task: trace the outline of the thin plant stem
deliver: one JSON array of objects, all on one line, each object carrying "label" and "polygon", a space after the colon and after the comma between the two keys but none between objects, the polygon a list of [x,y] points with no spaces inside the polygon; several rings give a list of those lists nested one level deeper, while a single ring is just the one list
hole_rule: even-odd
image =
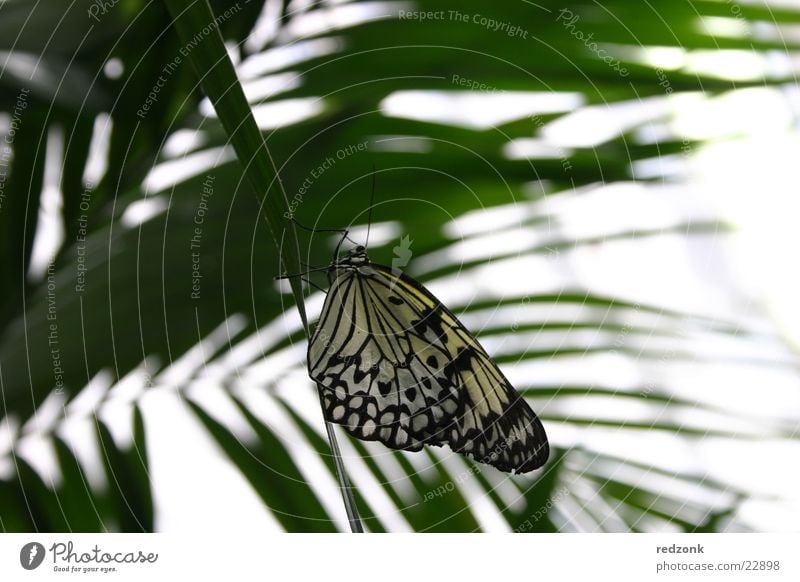
[{"label": "thin plant stem", "polygon": [[[280,256],[280,265],[293,270],[300,270],[299,245],[294,223],[283,216],[290,216],[288,200],[274,162],[254,118],[223,41],[218,25],[207,0],[164,0],[173,19],[172,23],[185,47],[193,47],[186,51],[204,92],[209,98],[244,170],[245,176],[258,198],[270,233]],[[326,421],[326,429],[337,476],[350,526],[353,532],[363,532],[363,528],[332,425]],[[289,280],[306,336],[310,338],[310,329],[305,311],[302,282],[297,279]],[[202,31],[203,35],[198,42],[198,31]]]},{"label": "thin plant stem", "polygon": [[[363,533],[364,531],[362,522],[357,507],[353,493],[353,490],[346,472],[343,460],[336,437],[333,424],[327,421],[325,422],[328,439],[330,443],[332,456],[334,461],[341,491],[344,501],[346,512],[352,533]],[[323,406],[321,392],[318,386],[321,406]]]}]

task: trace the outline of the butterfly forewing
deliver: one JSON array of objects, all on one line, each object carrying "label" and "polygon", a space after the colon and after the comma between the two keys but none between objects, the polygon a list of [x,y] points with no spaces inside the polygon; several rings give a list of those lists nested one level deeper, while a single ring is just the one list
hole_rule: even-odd
[{"label": "butterfly forewing", "polygon": [[548,456],[547,438],[540,421],[467,329],[426,289],[414,280],[387,267],[369,262],[364,254],[351,254],[331,266],[330,286],[315,333],[309,345],[309,375],[320,385],[326,418],[343,426],[349,432],[360,439],[377,440],[395,449],[419,450],[423,444],[449,445],[452,449],[505,471],[526,472],[543,465]]},{"label": "butterfly forewing", "polygon": [[343,425],[351,434],[363,439],[380,441],[395,449],[420,450],[422,443],[443,444],[445,423],[459,410],[463,397],[456,387],[443,376],[432,374],[421,358],[432,348],[405,334],[386,333],[398,325],[397,314],[377,309],[363,280],[351,272],[343,271],[333,279],[322,313],[320,321],[309,348],[310,375],[321,386],[327,419]]}]

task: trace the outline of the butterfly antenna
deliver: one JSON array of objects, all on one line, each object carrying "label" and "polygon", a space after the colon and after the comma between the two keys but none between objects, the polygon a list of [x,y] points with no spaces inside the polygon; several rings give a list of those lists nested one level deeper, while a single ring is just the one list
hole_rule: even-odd
[{"label": "butterfly antenna", "polygon": [[334,258],[338,258],[341,247],[345,240],[350,240],[354,244],[358,244],[351,240],[348,235],[350,231],[344,230],[342,231],[343,235],[336,247],[335,251],[334,252]]},{"label": "butterfly antenna", "polygon": [[364,247],[368,248],[369,237],[371,228],[373,205],[374,207],[374,197],[376,181],[376,171],[374,163],[372,166],[372,181],[370,199],[370,203],[368,211],[368,228]]}]

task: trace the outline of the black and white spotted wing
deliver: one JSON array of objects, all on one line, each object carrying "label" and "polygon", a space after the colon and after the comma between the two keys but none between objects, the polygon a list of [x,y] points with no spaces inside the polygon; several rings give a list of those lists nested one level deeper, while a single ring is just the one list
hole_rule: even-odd
[{"label": "black and white spotted wing", "polygon": [[380,441],[391,448],[416,451],[424,445],[449,445],[451,449],[502,470],[523,473],[541,467],[550,455],[547,439],[542,423],[467,329],[427,289],[409,277],[369,261],[364,247],[358,246],[328,268],[330,287],[308,351],[309,376],[320,386],[326,419],[341,425],[359,439]]}]

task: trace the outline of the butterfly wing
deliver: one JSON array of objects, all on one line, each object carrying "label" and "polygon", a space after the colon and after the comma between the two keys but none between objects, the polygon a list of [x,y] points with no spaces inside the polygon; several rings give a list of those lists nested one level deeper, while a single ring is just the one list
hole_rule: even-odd
[{"label": "butterfly wing", "polygon": [[374,303],[365,278],[354,271],[341,271],[332,280],[318,324],[309,346],[309,374],[321,387],[326,418],[341,425],[354,436],[366,440],[377,440],[393,448],[407,450],[420,450],[423,444],[442,444],[446,439],[443,428],[464,405],[463,393],[442,373],[432,375],[423,360],[438,350],[426,344],[418,337],[396,332],[407,314],[384,310]]},{"label": "butterfly wing", "polygon": [[318,326],[309,346],[309,374],[321,386],[327,419],[340,424],[357,438],[380,441],[393,448],[418,451],[423,444],[439,445],[447,444],[454,450],[505,471],[526,472],[543,465],[549,453],[546,435],[540,421],[469,331],[424,287],[412,279],[385,266],[370,263],[362,268],[335,271]]},{"label": "butterfly wing", "polygon": [[549,446],[543,426],[528,404],[516,391],[480,344],[455,316],[424,287],[409,277],[375,264],[376,274],[370,280],[374,287],[381,287],[391,303],[400,301],[412,307],[418,317],[411,321],[411,333],[422,336],[430,345],[438,345],[449,355],[446,363],[429,362],[434,367],[441,366],[447,378],[460,387],[467,400],[462,412],[456,415],[446,442],[453,449],[505,471],[526,472],[542,466],[549,456]]}]

